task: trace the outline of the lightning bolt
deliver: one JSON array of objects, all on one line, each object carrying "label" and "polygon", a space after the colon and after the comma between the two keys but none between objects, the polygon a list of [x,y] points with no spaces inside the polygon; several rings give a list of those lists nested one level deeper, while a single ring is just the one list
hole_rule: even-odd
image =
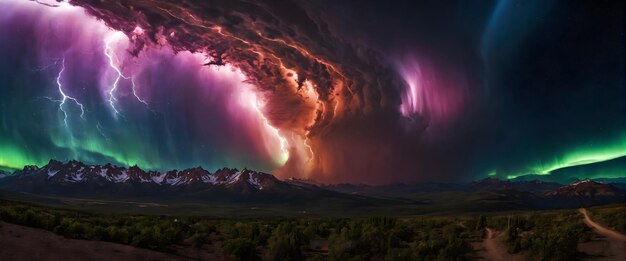
[{"label": "lightning bolt", "polygon": [[305,138],[303,144],[304,142],[305,147],[308,148],[310,156],[308,160],[307,159],[307,163],[311,162],[315,156],[314,152],[310,144],[308,143],[309,139],[308,136],[309,132],[308,130],[305,134]]},{"label": "lightning bolt", "polygon": [[62,97],[62,99],[57,101],[61,103],[59,103],[59,109],[63,112],[64,116],[64,123],[67,128],[68,126],[67,120],[68,118],[68,113],[64,108],[64,106],[67,100],[69,100],[73,101],[76,105],[80,107],[81,112],[80,117],[84,120],[84,116],[85,112],[83,104],[80,103],[76,98],[69,96],[64,92],[61,80],[62,75],[65,70],[65,59],[64,57],[61,61],[61,69],[58,74],[56,78],[56,83],[58,87],[58,90]]},{"label": "lightning bolt", "polygon": [[117,59],[111,46],[111,43],[126,35],[121,32],[116,32],[105,40],[104,55],[108,58],[109,62],[109,66],[114,70],[117,75],[110,88],[108,92],[108,101],[109,105],[112,109],[115,117],[121,115],[119,109],[115,106],[117,99],[115,94],[121,80],[130,80],[132,84],[132,91],[135,98],[140,102],[148,106],[147,102],[139,97],[136,90],[136,86],[134,78],[126,76],[123,74],[120,68],[116,63]]},{"label": "lightning bolt", "polygon": [[135,83],[134,78],[131,78],[132,88],[132,90],[133,94],[138,101],[146,105],[147,107],[148,105],[148,103],[144,100],[142,99],[138,96],[136,91],[136,87]]},{"label": "lightning bolt", "polygon": [[280,150],[281,152],[278,159],[281,164],[283,164],[288,160],[289,156],[289,145],[287,139],[281,135],[280,131],[276,128],[270,124],[269,120],[265,117],[262,111],[262,107],[265,105],[258,99],[257,95],[253,92],[248,90],[241,93],[241,95],[239,98],[241,103],[251,107],[252,107],[265,126],[266,129],[270,131],[271,134],[280,141]]},{"label": "lightning bolt", "polygon": [[110,141],[110,138],[107,136],[105,134],[102,129],[102,127],[99,121],[96,126],[97,129],[102,137],[106,139],[104,140]]},{"label": "lightning bolt", "polygon": [[115,94],[116,89],[117,91],[119,81],[122,79],[120,78],[129,79],[125,76],[124,76],[118,66],[114,63],[113,51],[110,45],[115,39],[120,34],[116,33],[112,37],[108,37],[105,41],[105,45],[104,54],[109,60],[109,66],[118,74],[114,81],[108,93],[109,95],[108,102],[110,106],[114,112],[115,117],[120,114],[118,109],[115,106],[115,101],[117,101]]},{"label": "lightning bolt", "polygon": [[[256,101],[252,103],[252,107],[256,110],[258,114],[261,118],[265,125],[270,131],[274,133],[275,137],[279,139],[280,143],[281,151],[281,160],[286,161],[289,157],[288,143],[286,138],[281,135],[278,129],[274,127],[270,124],[268,119],[266,118],[261,110],[260,106],[262,106],[257,102],[259,101]],[[256,100],[256,96],[254,96],[255,98]]]}]

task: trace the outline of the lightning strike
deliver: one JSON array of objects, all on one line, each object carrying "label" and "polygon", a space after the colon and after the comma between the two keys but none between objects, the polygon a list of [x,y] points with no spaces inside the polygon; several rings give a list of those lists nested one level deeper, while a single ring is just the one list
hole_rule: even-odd
[{"label": "lightning strike", "polygon": [[260,116],[266,127],[267,128],[273,132],[275,136],[279,139],[280,143],[281,151],[281,161],[282,161],[286,162],[289,157],[288,144],[286,138],[281,135],[278,129],[272,126],[269,122],[269,121],[264,115],[261,110],[261,105],[256,98],[256,95],[253,95],[253,99],[252,106],[258,113]]},{"label": "lightning strike", "polygon": [[108,97],[109,95],[108,101],[109,105],[112,109],[116,118],[120,114],[119,110],[115,107],[115,103],[117,100],[115,93],[118,87],[119,81],[122,79],[129,79],[129,77],[124,76],[121,71],[119,67],[115,63],[113,50],[110,45],[114,41],[125,35],[121,32],[117,32],[110,36],[105,39],[105,44],[104,55],[108,58],[109,62],[109,66],[118,74],[108,92]]},{"label": "lightning strike", "polygon": [[[121,68],[115,63],[117,59],[111,46],[111,43],[125,36],[122,32],[116,32],[105,39],[105,44],[104,55],[108,58],[109,62],[109,66],[114,70],[117,75],[110,88],[108,92],[108,101],[109,105],[113,111],[115,116],[120,115],[120,111],[118,109],[115,105],[117,99],[115,95],[120,82],[122,79],[126,80],[130,80],[132,85],[132,91],[135,98],[140,102],[148,106],[148,104],[146,100],[140,98],[137,92],[135,83],[134,78],[127,76],[123,75]],[[138,26],[134,31],[142,30]]]},{"label": "lightning strike", "polygon": [[280,142],[280,149],[281,153],[278,159],[278,163],[283,164],[288,160],[290,155],[289,150],[289,145],[287,139],[281,135],[279,130],[270,124],[268,119],[267,119],[262,111],[262,108],[264,105],[258,98],[256,94],[249,90],[242,92],[239,98],[242,105],[251,107],[255,111],[265,127],[271,134],[276,139]]},{"label": "lightning strike", "polygon": [[81,112],[80,116],[84,121],[84,115],[85,113],[83,104],[79,102],[76,98],[69,96],[64,92],[61,80],[62,75],[65,70],[65,60],[64,57],[61,61],[61,69],[58,74],[56,78],[56,83],[58,87],[58,90],[62,97],[62,99],[56,101],[60,102],[59,105],[59,109],[63,112],[64,116],[64,124],[66,127],[70,127],[69,126],[67,122],[68,116],[68,112],[63,108],[67,100],[69,100],[73,101],[76,105],[80,107]]},{"label": "lightning strike", "polygon": [[308,130],[305,134],[304,145],[309,151],[310,156],[308,160],[307,159],[307,163],[310,163],[313,159],[315,156],[314,152],[310,144],[308,143],[309,139],[308,136],[309,132]]},{"label": "lightning strike", "polygon": [[102,127],[99,121],[96,125],[96,127],[98,131],[103,138],[105,138],[105,140],[110,141],[110,138],[109,137],[105,135],[104,130],[103,132]]},{"label": "lightning strike", "polygon": [[131,78],[132,88],[132,90],[133,94],[138,101],[146,105],[147,107],[148,105],[147,101],[144,100],[139,97],[136,91],[136,87],[135,83],[134,78]]},{"label": "lightning strike", "polygon": [[118,84],[121,78],[127,79],[123,75],[121,71],[115,64],[113,56],[113,51],[110,45],[121,32],[120,33],[116,33],[109,37],[105,40],[105,44],[104,55],[108,58],[109,62],[109,66],[118,74],[114,81],[108,93],[109,97],[108,102],[110,106],[114,112],[114,116],[117,116],[119,114],[119,110],[115,106],[115,101],[117,100],[115,97],[115,92],[118,86]]}]

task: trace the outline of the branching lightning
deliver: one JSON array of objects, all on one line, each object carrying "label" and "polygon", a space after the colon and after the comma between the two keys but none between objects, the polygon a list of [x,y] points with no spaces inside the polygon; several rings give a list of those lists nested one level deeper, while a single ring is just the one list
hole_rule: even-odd
[{"label": "branching lightning", "polygon": [[256,94],[249,90],[241,92],[240,101],[243,105],[252,107],[259,117],[267,130],[277,139],[280,141],[280,150],[281,152],[277,160],[280,164],[284,164],[289,158],[289,144],[287,139],[281,135],[280,131],[276,128],[270,124],[269,120],[264,116],[262,109],[264,105],[258,98]]},{"label": "branching lightning", "polygon": [[303,142],[305,147],[309,150],[310,157],[309,158],[307,161],[307,163],[311,162],[314,159],[315,155],[313,150],[310,144],[308,143],[309,139],[308,136],[309,132],[308,130],[305,134],[304,142]]},{"label": "branching lightning", "polygon": [[281,135],[278,129],[274,127],[270,124],[268,119],[266,118],[261,110],[261,106],[256,98],[256,96],[254,96],[254,102],[252,102],[252,107],[256,110],[258,114],[261,118],[267,128],[273,132],[276,137],[280,140],[281,154],[281,161],[286,162],[289,157],[288,143],[286,138]]},{"label": "branching lightning", "polygon": [[134,78],[126,76],[123,74],[120,68],[115,61],[116,60],[114,52],[111,46],[112,42],[125,35],[121,32],[116,32],[112,36],[105,38],[105,44],[104,55],[108,58],[109,62],[109,66],[115,71],[117,75],[111,87],[108,92],[108,101],[109,105],[113,111],[115,117],[120,114],[119,110],[115,105],[117,99],[115,95],[119,83],[122,79],[127,80],[131,80],[132,86],[132,90],[133,94],[138,101],[148,106],[147,102],[139,97],[137,93]]},{"label": "branching lightning", "polygon": [[[115,116],[119,115],[119,110],[115,106],[115,101],[117,101],[115,96],[115,92],[118,86],[118,84],[121,78],[127,79],[122,73],[120,69],[115,64],[113,56],[113,51],[110,45],[117,37],[109,37],[105,40],[105,44],[104,55],[109,59],[109,66],[118,74],[108,92],[109,97],[108,102],[113,111]],[[112,36],[120,35],[116,33]]]},{"label": "branching lightning", "polygon": [[61,80],[62,75],[65,70],[65,60],[64,57],[61,61],[61,69],[58,74],[56,78],[56,82],[58,87],[58,90],[62,97],[62,99],[57,101],[61,103],[59,103],[59,109],[63,112],[64,116],[64,123],[66,127],[69,127],[67,121],[68,117],[68,113],[67,112],[63,107],[65,104],[67,100],[71,100],[79,106],[81,111],[80,117],[84,120],[84,116],[85,112],[83,104],[79,102],[76,98],[69,96],[64,92]]}]

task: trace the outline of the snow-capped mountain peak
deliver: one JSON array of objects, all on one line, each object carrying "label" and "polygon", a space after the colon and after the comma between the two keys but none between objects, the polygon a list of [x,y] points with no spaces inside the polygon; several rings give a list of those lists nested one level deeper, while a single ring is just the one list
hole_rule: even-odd
[{"label": "snow-capped mountain peak", "polygon": [[99,165],[87,165],[77,161],[61,162],[52,159],[49,163],[41,168],[34,166],[27,166],[22,170],[16,172],[16,176],[23,177],[36,177],[40,176],[45,177],[47,183],[70,184],[92,183],[104,185],[105,184],[138,184],[177,187],[191,186],[204,187],[220,186],[225,187],[237,187],[243,185],[253,190],[261,190],[276,187],[276,184],[282,183],[272,175],[247,169],[239,170],[235,169],[223,168],[211,173],[201,167],[192,168],[179,171],[173,170],[162,173],[154,171],[145,171],[135,165],[128,168],[116,166],[111,164]]}]

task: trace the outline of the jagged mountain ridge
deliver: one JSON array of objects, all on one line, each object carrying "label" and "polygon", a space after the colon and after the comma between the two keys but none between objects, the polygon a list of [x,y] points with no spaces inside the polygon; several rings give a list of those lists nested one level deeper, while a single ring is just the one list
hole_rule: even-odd
[{"label": "jagged mountain ridge", "polygon": [[154,171],[145,171],[136,166],[126,168],[109,164],[103,165],[89,165],[76,161],[60,162],[52,159],[48,164],[39,168],[35,166],[27,166],[0,180],[0,189],[14,192],[47,195],[74,196],[98,198],[133,197],[152,198],[190,198],[206,200],[247,201],[263,200],[272,201],[283,199],[296,201],[306,199],[332,197],[340,197],[339,193],[316,188],[302,187],[284,182],[269,174],[247,169],[242,170],[226,168],[220,169],[212,173],[200,167],[181,170],[174,170],[161,173]]},{"label": "jagged mountain ridge", "polygon": [[55,183],[59,184],[68,183],[88,183],[92,182],[129,183],[144,183],[162,186],[189,186],[199,184],[203,184],[219,186],[232,186],[244,182],[259,190],[277,188],[282,182],[270,174],[244,169],[240,171],[236,169],[222,168],[212,173],[200,167],[192,168],[179,171],[173,170],[162,173],[154,171],[145,171],[138,167],[134,166],[128,168],[116,166],[110,164],[102,165],[87,165],[77,161],[69,161],[65,163],[55,160],[51,160],[48,164],[40,168],[33,166],[27,166],[11,175],[15,178],[22,179],[37,176],[45,176],[49,183]]},{"label": "jagged mountain ridge", "polygon": [[127,168],[111,165],[88,165],[77,161],[61,162],[52,159],[48,164],[40,168],[35,166],[27,166],[0,180],[0,190],[31,194],[88,198],[139,198],[241,202],[258,202],[301,205],[307,203],[339,200],[350,205],[409,204],[428,204],[444,193],[453,193],[464,196],[458,200],[466,200],[467,204],[481,207],[516,208],[552,208],[620,202],[624,201],[624,191],[606,184],[590,181],[585,181],[566,186],[556,183],[537,180],[529,181],[513,181],[488,178],[468,183],[444,183],[392,184],[380,186],[345,184],[328,185],[309,180],[288,179],[283,181],[269,174],[246,169],[242,170],[223,168],[212,173],[200,167],[163,172],[145,171],[136,166]]}]

